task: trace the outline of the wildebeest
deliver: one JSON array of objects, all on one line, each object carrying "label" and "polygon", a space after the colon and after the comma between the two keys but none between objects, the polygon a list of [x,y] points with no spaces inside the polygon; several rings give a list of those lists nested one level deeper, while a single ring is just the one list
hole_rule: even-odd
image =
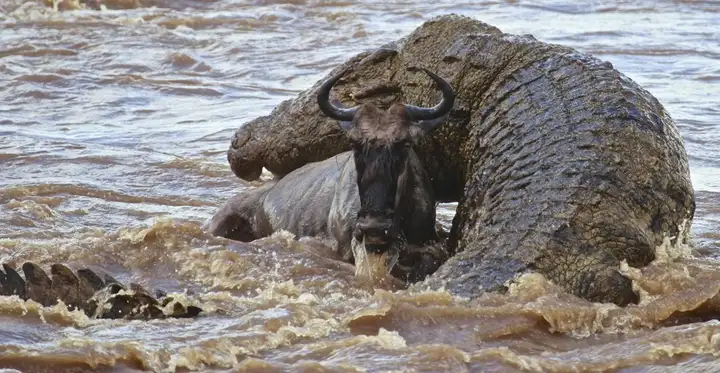
[{"label": "wildebeest", "polygon": [[267,236],[279,230],[286,230],[298,236],[317,236],[331,239],[344,260],[354,262],[352,239],[365,243],[366,251],[380,254],[387,253],[389,267],[393,267],[392,275],[410,282],[418,281],[435,271],[446,258],[444,251],[431,244],[440,240],[436,229],[435,200],[429,177],[412,147],[415,141],[441,124],[454,105],[455,93],[449,83],[435,74],[423,68],[442,93],[442,101],[434,107],[428,108],[396,103],[384,110],[373,104],[367,103],[349,108],[329,101],[330,90],[346,71],[334,75],[321,85],[317,95],[317,102],[323,114],[337,120],[352,145],[352,150],[322,161],[308,164],[263,187],[236,196],[217,212],[208,225],[212,234],[242,241],[248,241]]}]

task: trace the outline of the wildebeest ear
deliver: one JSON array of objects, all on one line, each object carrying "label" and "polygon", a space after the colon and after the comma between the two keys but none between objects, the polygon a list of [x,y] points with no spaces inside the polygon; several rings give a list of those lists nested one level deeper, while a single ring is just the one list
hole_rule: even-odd
[{"label": "wildebeest ear", "polygon": [[415,125],[416,126],[423,130],[423,133],[426,134],[430,132],[436,128],[440,125],[447,119],[447,115],[442,117],[434,119],[429,120],[425,120],[417,122]]},{"label": "wildebeest ear", "polygon": [[[352,121],[339,121],[339,126],[345,131],[349,131],[352,127]],[[337,99],[334,99],[330,102],[334,105],[341,108],[349,108],[343,104]]]}]

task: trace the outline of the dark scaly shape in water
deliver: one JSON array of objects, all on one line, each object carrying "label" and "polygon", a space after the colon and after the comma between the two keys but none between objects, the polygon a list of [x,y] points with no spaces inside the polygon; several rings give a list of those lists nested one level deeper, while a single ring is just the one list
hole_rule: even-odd
[{"label": "dark scaly shape in water", "polygon": [[102,5],[103,5],[103,1],[99,0],[80,0],[80,4],[81,3],[87,6],[88,8],[96,10],[100,10]]},{"label": "dark scaly shape in water", "polygon": [[52,280],[50,278],[41,268],[33,263],[26,262],[22,265],[22,269],[25,276],[25,293],[27,299],[31,299],[39,303],[43,306],[51,306],[55,304],[57,299],[54,295]]},{"label": "dark scaly shape in water", "polygon": [[426,69],[422,69],[435,83],[443,95],[436,107],[427,108],[404,104],[394,104],[385,111],[370,103],[348,108],[331,103],[329,97],[331,89],[342,77],[345,71],[338,73],[324,83],[318,92],[317,102],[325,115],[337,120],[340,128],[350,140],[353,150],[324,161],[306,165],[290,173],[277,182],[241,195],[211,220],[210,229],[214,234],[245,241],[267,236],[282,229],[299,236],[324,236],[332,239],[344,260],[353,262],[352,241],[364,242],[367,251],[386,255],[393,275],[410,282],[417,282],[436,270],[448,257],[440,245],[432,245],[440,241],[436,227],[435,200],[430,179],[412,145],[440,125],[453,106],[455,98],[454,90],[445,80]]},{"label": "dark scaly shape in water", "polygon": [[[107,274],[104,280],[90,269],[79,269],[75,275],[68,267],[61,264],[51,264],[51,277],[36,264],[31,262],[27,262],[22,265],[23,277],[9,265],[3,264],[4,271],[0,271],[0,296],[11,296],[15,295],[24,300],[32,300],[44,306],[53,306],[60,300],[71,310],[79,309],[84,311],[87,316],[92,317],[112,319],[138,319],[191,318],[199,315],[203,309],[192,305],[187,307],[170,297],[164,292],[159,290],[154,298],[144,287],[134,283],[130,284],[130,292],[121,292],[125,287]],[[166,315],[161,309],[174,301],[172,314]]]},{"label": "dark scaly shape in water", "polygon": [[4,271],[0,271],[0,295],[6,295],[11,296],[16,295],[22,299],[26,299],[25,285],[25,281],[23,279],[13,268],[6,264],[2,264]]},{"label": "dark scaly shape in water", "polygon": [[[430,288],[444,287],[453,294],[474,297],[486,291],[504,291],[518,274],[537,271],[569,292],[587,300],[624,305],[638,301],[629,280],[617,271],[622,260],[634,267],[643,267],[655,259],[655,249],[668,237],[671,245],[686,244],[695,208],[695,200],[683,141],[671,117],[655,97],[605,62],[567,47],[539,42],[531,36],[508,35],[493,26],[463,16],[447,15],[430,20],[401,40],[351,58],[332,72],[351,70],[335,88],[335,97],[344,103],[372,102],[383,108],[395,102],[429,103],[438,100],[434,88],[406,71],[406,66],[425,66],[446,78],[456,90],[457,100],[444,125],[418,143],[417,154],[429,175],[437,200],[460,202],[447,243],[451,258],[424,282]],[[279,177],[310,163],[320,161],[352,148],[335,121],[323,115],[315,100],[325,79],[293,99],[279,104],[270,115],[251,120],[236,131],[227,155],[234,174],[246,180],[258,179],[263,166]],[[232,201],[220,211],[226,216],[243,216],[244,210],[233,210]]]}]

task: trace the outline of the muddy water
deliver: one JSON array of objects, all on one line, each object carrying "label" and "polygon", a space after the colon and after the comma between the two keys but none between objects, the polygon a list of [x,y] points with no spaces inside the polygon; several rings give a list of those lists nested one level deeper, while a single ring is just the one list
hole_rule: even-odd
[{"label": "muddy water", "polygon": [[[402,371],[703,372],[720,371],[720,322],[713,320],[720,306],[720,159],[720,5],[713,2],[673,1],[539,1],[272,1],[110,0],[106,11],[76,10],[55,12],[37,0],[1,0],[0,5],[0,262],[18,264],[31,259],[46,267],[55,262],[90,267],[151,288],[161,288],[203,305],[208,315],[194,320],[128,321],[93,320],[59,306],[47,308],[13,298],[0,298],[0,367],[26,371],[202,371],[309,372]],[[283,234],[248,244],[235,244],[203,234],[199,227],[228,197],[249,186],[232,176],[224,156],[233,131],[245,121],[269,112],[275,105],[305,89],[351,55],[401,37],[431,17],[450,12],[471,16],[516,34],[533,34],[540,40],[565,44],[606,59],[657,96],[673,115],[687,144],[698,205],[691,247],[669,252],[660,249],[658,262],[643,270],[624,268],[642,295],[642,304],[622,309],[608,305],[593,305],[562,293],[538,276],[525,277],[506,295],[492,295],[470,302],[439,292],[396,290],[387,285],[373,292],[354,280],[354,267],[336,261],[323,245],[308,238],[298,242]],[[452,217],[452,206],[444,206],[439,213],[446,225]],[[58,9],[77,9],[77,1],[67,0]]]}]

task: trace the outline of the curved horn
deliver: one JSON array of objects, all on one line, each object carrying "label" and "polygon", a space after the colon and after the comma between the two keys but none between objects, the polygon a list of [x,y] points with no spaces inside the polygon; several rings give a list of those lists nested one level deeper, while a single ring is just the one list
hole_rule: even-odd
[{"label": "curved horn", "polygon": [[320,109],[324,114],[330,118],[342,121],[352,121],[353,118],[358,108],[358,106],[350,108],[341,108],[334,105],[329,101],[329,94],[331,89],[338,80],[343,76],[347,69],[345,69],[336,75],[331,77],[320,86],[317,96],[317,101]]},{"label": "curved horn", "polygon": [[405,109],[406,113],[412,121],[416,121],[436,119],[444,116],[453,108],[455,97],[455,92],[449,83],[434,73],[424,68],[419,68],[422,70],[433,79],[439,89],[441,90],[443,97],[439,104],[431,108],[427,108],[409,105],[405,105]]}]

